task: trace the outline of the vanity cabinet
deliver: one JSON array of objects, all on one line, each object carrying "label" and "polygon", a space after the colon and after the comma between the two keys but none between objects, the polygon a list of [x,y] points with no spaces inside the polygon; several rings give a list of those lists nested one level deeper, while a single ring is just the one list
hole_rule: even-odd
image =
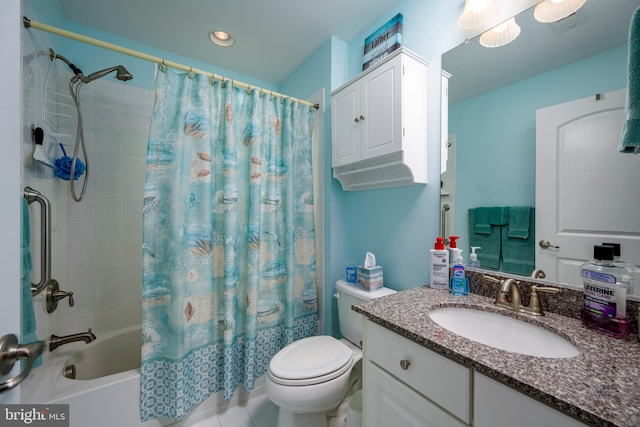
[{"label": "vanity cabinet", "polygon": [[468,426],[471,421],[471,370],[406,339],[374,323],[367,321],[364,343],[365,347],[364,374],[364,407],[365,425],[369,427],[387,427],[395,425],[422,426]]},{"label": "vanity cabinet", "polygon": [[365,321],[364,346],[364,408],[365,426],[370,427],[409,426],[444,426],[505,427],[509,426],[528,427],[586,427],[586,425],[544,404],[469,368],[436,353],[370,321]]},{"label": "vanity cabinet", "polygon": [[388,187],[416,183],[426,183],[427,125],[427,62],[404,48],[395,51],[382,61],[332,93],[332,164],[335,176],[342,184],[345,190],[353,190]]}]

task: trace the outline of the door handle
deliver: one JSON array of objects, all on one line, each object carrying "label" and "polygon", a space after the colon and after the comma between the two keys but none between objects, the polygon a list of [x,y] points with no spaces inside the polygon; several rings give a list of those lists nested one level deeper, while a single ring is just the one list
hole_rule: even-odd
[{"label": "door handle", "polygon": [[539,246],[544,249],[552,248],[557,249],[559,249],[559,246],[553,245],[547,240],[540,240],[539,242]]},{"label": "door handle", "polygon": [[11,371],[16,361],[26,358],[27,362],[23,371],[16,376],[4,382],[0,383],[0,394],[15,387],[23,381],[29,374],[37,357],[42,354],[44,347],[44,341],[38,341],[23,345],[19,344],[16,336],[11,334],[0,337],[0,376],[5,376]]}]

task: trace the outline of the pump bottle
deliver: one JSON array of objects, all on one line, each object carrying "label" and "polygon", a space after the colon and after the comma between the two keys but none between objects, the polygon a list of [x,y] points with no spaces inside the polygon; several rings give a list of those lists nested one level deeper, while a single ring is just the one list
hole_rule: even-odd
[{"label": "pump bottle", "polygon": [[436,289],[449,289],[449,251],[445,250],[443,239],[442,237],[437,237],[436,242],[433,249],[430,250],[430,287]]},{"label": "pump bottle", "polygon": [[477,246],[475,247],[471,247],[471,252],[469,256],[469,266],[472,267],[479,268],[480,266],[480,262],[475,251],[479,249],[481,249],[482,248]]}]

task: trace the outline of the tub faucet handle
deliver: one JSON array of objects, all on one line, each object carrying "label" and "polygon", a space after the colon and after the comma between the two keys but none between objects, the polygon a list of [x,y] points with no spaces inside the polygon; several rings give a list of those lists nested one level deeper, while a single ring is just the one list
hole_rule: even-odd
[{"label": "tub faucet handle", "polygon": [[45,292],[46,298],[46,308],[48,313],[55,311],[58,305],[58,301],[67,297],[68,297],[69,306],[73,308],[74,304],[73,291],[61,291],[59,288],[59,284],[56,279],[51,279],[47,287]]}]

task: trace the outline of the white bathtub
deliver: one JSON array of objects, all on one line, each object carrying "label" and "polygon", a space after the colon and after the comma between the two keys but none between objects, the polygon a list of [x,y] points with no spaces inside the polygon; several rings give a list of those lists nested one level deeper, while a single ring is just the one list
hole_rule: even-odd
[{"label": "white bathtub", "polygon": [[[42,366],[37,369],[23,387],[23,402],[28,403],[62,403],[70,405],[70,427],[162,427],[172,425],[185,427],[212,416],[253,397],[263,394],[262,377],[256,383],[256,389],[247,394],[240,386],[233,401],[224,401],[221,393],[217,393],[199,405],[184,419],[179,422],[167,419],[151,420],[142,423],[139,416],[140,378],[140,355],[141,331],[139,326],[106,333],[96,333],[97,339],[91,344],[75,343],[63,346],[49,354]],[[75,364],[76,379],[70,379],[63,376],[64,368]]]}]

